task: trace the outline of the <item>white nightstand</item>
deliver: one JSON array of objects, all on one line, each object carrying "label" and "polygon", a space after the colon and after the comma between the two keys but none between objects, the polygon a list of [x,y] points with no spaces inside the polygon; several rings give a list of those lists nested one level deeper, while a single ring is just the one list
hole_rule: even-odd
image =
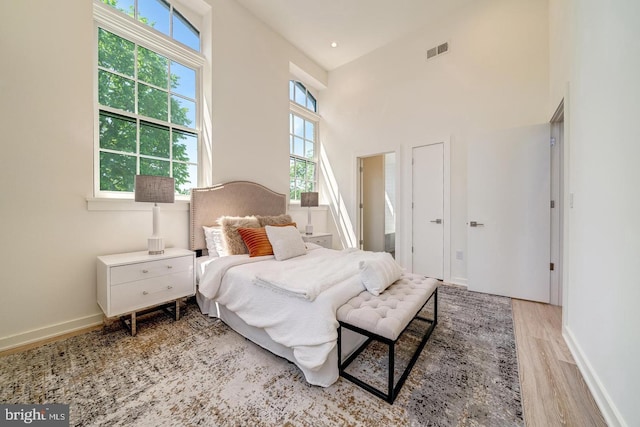
[{"label": "white nightstand", "polygon": [[332,234],[324,232],[314,232],[311,236],[303,233],[301,234],[303,241],[313,243],[322,246],[326,248],[332,249]]},{"label": "white nightstand", "polygon": [[123,323],[131,330],[131,335],[136,335],[136,312],[153,307],[175,302],[175,319],[179,320],[179,300],[195,294],[195,252],[184,249],[170,248],[160,255],[149,255],[147,251],[100,256],[97,261],[97,288],[98,302],[107,318],[131,314],[130,327],[123,319]]}]

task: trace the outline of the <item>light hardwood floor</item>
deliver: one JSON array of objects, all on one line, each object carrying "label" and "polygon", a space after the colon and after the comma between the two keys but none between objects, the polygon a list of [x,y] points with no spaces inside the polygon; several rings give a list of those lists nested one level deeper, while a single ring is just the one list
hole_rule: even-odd
[{"label": "light hardwood floor", "polygon": [[521,388],[526,427],[577,426],[582,427],[607,426],[561,334],[561,308],[552,305],[514,299],[512,303]]}]

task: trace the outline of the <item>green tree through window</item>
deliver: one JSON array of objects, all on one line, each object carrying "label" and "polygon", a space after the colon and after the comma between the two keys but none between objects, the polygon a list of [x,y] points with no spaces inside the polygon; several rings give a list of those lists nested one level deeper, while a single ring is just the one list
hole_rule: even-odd
[{"label": "green tree through window", "polygon": [[[196,118],[197,100],[195,91],[197,74],[196,70],[103,28],[98,27],[98,48],[99,170],[99,191],[133,192],[135,174],[170,176],[175,177],[176,193],[188,195],[191,187],[197,185],[198,137]],[[117,0],[102,0],[107,4],[130,15],[133,5],[120,10]],[[153,21],[139,16],[138,21],[153,27]]]},{"label": "green tree through window", "polygon": [[290,148],[290,200],[300,200],[302,192],[308,192],[315,191],[317,179],[317,153],[318,149],[317,132],[318,122],[316,116],[306,111],[316,113],[317,102],[302,83],[291,80],[289,86],[289,92],[291,104],[290,119],[290,136],[289,140]]}]

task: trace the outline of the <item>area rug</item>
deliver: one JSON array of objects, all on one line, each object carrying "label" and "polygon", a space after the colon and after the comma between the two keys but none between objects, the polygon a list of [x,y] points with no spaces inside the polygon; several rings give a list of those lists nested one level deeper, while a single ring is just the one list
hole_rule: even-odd
[{"label": "area rug", "polygon": [[[342,378],[329,388],[309,386],[296,366],[264,350],[240,336],[220,321],[202,316],[195,304],[189,303],[183,318],[176,322],[163,315],[153,315],[139,326],[138,336],[132,338],[116,324],[93,332],[52,343],[17,354],[0,357],[0,403],[66,403],[70,405],[70,424],[80,426],[109,426],[124,425],[159,426],[523,426],[523,421],[510,299],[471,292],[457,287],[441,286],[439,292],[438,324],[394,404],[390,405]],[[354,371],[384,378],[385,350],[372,344],[353,364]],[[412,325],[398,346],[400,366],[416,343],[420,327]]]}]

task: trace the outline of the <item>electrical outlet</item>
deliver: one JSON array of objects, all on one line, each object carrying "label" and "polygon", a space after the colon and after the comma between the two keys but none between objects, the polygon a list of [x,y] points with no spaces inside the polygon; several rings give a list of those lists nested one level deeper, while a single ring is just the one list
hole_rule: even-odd
[{"label": "electrical outlet", "polygon": [[463,252],[464,251],[458,250],[456,252],[456,259],[458,260],[462,260],[464,259]]}]

